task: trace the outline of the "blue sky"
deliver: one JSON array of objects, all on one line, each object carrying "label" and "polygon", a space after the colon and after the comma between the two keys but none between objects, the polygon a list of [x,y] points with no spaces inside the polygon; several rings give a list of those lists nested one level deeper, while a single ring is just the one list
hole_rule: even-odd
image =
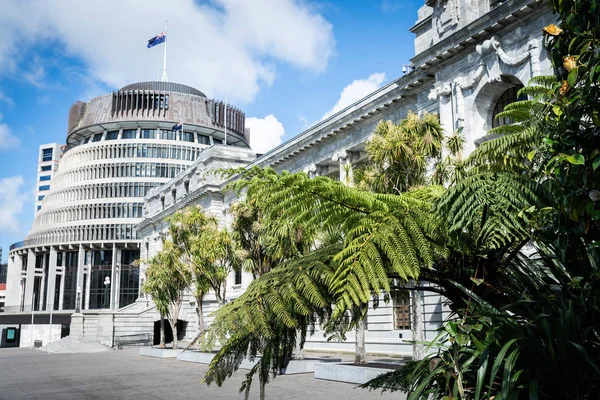
[{"label": "blue sky", "polygon": [[415,22],[422,0],[353,0],[320,2],[305,0],[222,0],[200,1],[186,0],[160,1],[156,0],[138,1],[23,0],[3,4],[0,19],[0,113],[0,247],[4,248],[3,261],[7,259],[9,245],[24,238],[32,224],[38,148],[40,144],[65,141],[68,110],[72,103],[109,92],[131,82],[157,79],[162,66],[162,45],[146,50],[146,41],[164,28],[164,20],[168,18],[168,80],[197,87],[211,97],[223,98],[227,92],[229,101],[245,112],[252,131],[252,145],[263,152],[296,135],[324,117],[401,75],[402,66],[414,55],[413,36],[408,30]]}]

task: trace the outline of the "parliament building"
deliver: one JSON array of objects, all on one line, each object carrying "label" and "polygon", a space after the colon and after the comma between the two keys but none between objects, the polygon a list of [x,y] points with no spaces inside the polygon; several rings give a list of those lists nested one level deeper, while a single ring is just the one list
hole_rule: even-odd
[{"label": "parliament building", "polygon": [[[46,342],[68,335],[74,312],[81,311],[84,339],[113,346],[115,336],[144,332],[155,332],[159,318],[151,299],[139,291],[144,279],[146,261],[160,250],[168,227],[164,218],[187,206],[198,205],[218,217],[224,227],[233,220],[228,207],[237,200],[234,194],[224,190],[225,180],[208,172],[218,168],[259,166],[343,180],[352,168],[367,162],[365,145],[380,120],[400,121],[411,111],[437,113],[447,134],[460,128],[467,141],[466,154],[485,141],[488,129],[509,122],[495,118],[533,76],[552,74],[552,67],[543,47],[542,28],[558,21],[546,2],[538,0],[426,0],[411,31],[415,36],[415,55],[401,77],[262,155],[253,151],[251,137],[263,134],[245,129],[245,113],[206,96],[200,90],[169,82],[138,82],[86,102],[76,102],[69,111],[66,145],[51,178],[37,184],[49,188],[39,192],[33,227],[25,239],[10,246],[4,312],[0,314],[0,327],[22,324],[21,346],[29,346],[29,336]],[[367,353],[411,354],[410,298],[401,291],[386,305],[368,309],[366,341]],[[432,338],[448,312],[443,298],[433,292],[424,291],[421,303],[426,338]],[[329,342],[320,330],[307,339],[306,350],[354,351],[354,338],[350,334],[345,342]],[[187,296],[180,313],[181,337],[195,338],[197,323],[195,299]],[[231,273],[227,287],[228,301],[240,295],[252,280],[252,275]],[[209,294],[204,303],[205,317],[215,309],[217,302]],[[27,333],[32,311],[40,323]],[[55,319],[50,329],[47,313],[52,309]],[[183,129],[174,133],[172,126],[183,120]]]}]

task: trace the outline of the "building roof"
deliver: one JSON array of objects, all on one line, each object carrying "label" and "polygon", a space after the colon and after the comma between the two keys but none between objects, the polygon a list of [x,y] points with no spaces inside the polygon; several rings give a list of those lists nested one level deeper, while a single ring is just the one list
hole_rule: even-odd
[{"label": "building roof", "polygon": [[206,98],[205,94],[199,90],[189,86],[177,83],[172,82],[150,81],[145,82],[140,82],[129,84],[121,88],[120,91],[137,90],[152,90],[170,92],[177,92],[181,93],[194,95]]}]

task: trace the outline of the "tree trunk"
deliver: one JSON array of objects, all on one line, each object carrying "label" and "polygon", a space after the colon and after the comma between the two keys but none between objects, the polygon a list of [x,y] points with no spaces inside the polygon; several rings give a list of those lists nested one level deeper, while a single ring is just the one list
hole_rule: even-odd
[{"label": "tree trunk", "polygon": [[163,314],[160,314],[160,348],[165,348],[166,346],[165,327],[165,319]]},{"label": "tree trunk", "polygon": [[259,397],[260,400],[265,400],[265,391],[266,383],[264,379],[263,378],[262,373],[263,372],[259,373],[259,386],[260,390]]},{"label": "tree trunk", "polygon": [[173,336],[173,349],[177,349],[178,343],[177,321],[177,319],[176,318],[173,322],[173,320],[170,320]]},{"label": "tree trunk", "polygon": [[[421,297],[422,292],[419,290],[412,290],[411,293],[412,300],[411,304],[412,310],[412,334],[414,343],[413,344],[413,360],[420,360],[424,358],[424,353],[425,349],[423,343],[415,343],[418,342],[423,342],[425,338],[424,339],[423,313]],[[419,281],[414,283],[415,289],[420,286]]]},{"label": "tree trunk", "polygon": [[202,297],[196,297],[197,306],[196,313],[197,311],[198,323],[198,335],[202,334],[203,331],[204,333],[205,328],[203,312],[203,301]]},{"label": "tree trunk", "polygon": [[355,364],[362,365],[367,364],[366,353],[365,335],[366,329],[366,316],[362,316],[358,321],[356,327],[356,341],[355,360]]}]

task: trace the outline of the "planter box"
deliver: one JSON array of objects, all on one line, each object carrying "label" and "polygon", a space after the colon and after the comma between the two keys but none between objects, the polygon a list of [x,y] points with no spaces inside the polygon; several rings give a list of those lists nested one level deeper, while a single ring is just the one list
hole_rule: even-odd
[{"label": "planter box", "polygon": [[[302,360],[291,360],[286,368],[281,373],[288,375],[314,372],[315,368],[315,364],[322,363],[337,363],[342,361],[338,358],[320,357],[322,358],[306,358]],[[189,350],[179,354],[177,357],[177,361],[196,362],[194,363],[210,364],[216,353],[209,353],[197,351]],[[261,359],[257,356],[252,363],[247,359],[243,360],[239,368],[249,370]]]},{"label": "planter box", "polygon": [[177,355],[177,360],[180,361],[193,362],[195,363],[210,364],[216,353],[209,353],[191,350],[187,350],[182,352]]},{"label": "planter box", "polygon": [[395,366],[391,364],[389,369],[381,366],[375,367],[366,365],[364,366],[360,366],[349,364],[340,364],[318,363],[314,365],[314,375],[315,379],[319,379],[359,384],[365,383],[381,374],[393,371]]},{"label": "planter box", "polygon": [[164,349],[149,347],[140,347],[140,355],[143,356],[153,357],[160,358],[176,358],[183,350],[177,349]]},{"label": "planter box", "polygon": [[300,360],[291,360],[286,368],[281,373],[287,375],[307,373],[311,373],[315,371],[315,365],[320,364],[325,364],[329,363],[334,364],[343,361],[339,358],[320,357],[318,358],[307,358]]}]

